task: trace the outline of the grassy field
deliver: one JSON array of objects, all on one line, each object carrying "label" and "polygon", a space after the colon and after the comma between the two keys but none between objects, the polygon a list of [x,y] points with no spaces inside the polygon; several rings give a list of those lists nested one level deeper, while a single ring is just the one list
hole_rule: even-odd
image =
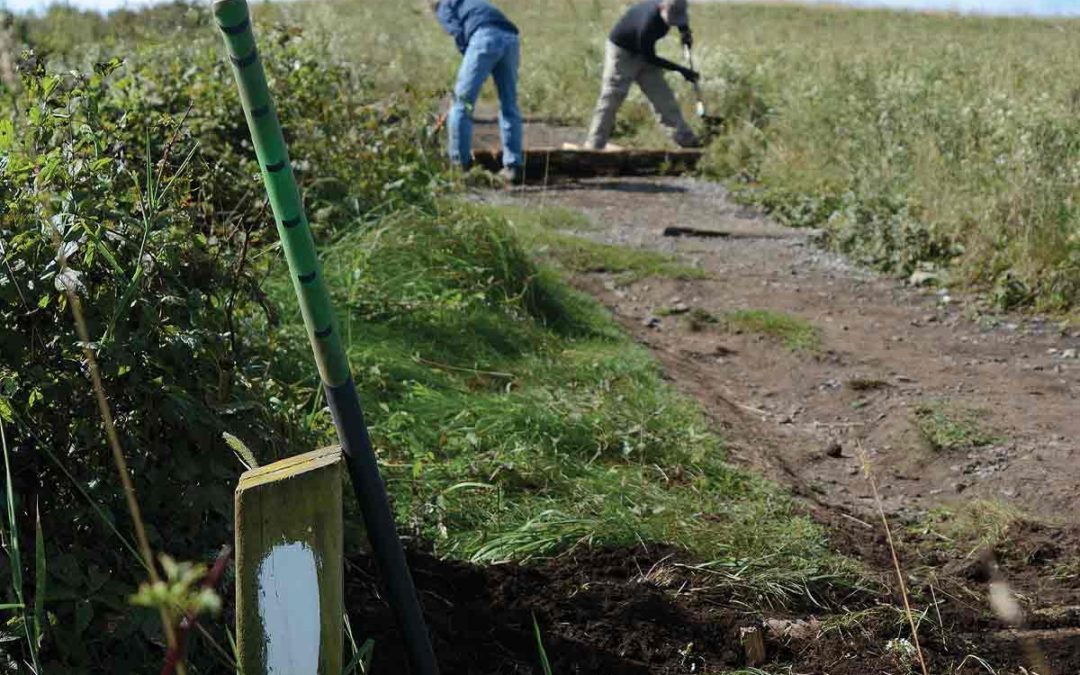
[{"label": "grassy field", "polygon": [[[998,308],[1029,306],[1067,312],[1080,301],[1080,235],[1077,200],[1080,128],[1075,43],[1080,35],[1080,21],[981,18],[720,3],[693,6],[697,59],[710,109],[727,121],[708,151],[705,173],[738,185],[741,199],[765,206],[786,223],[827,228],[833,246],[879,268],[905,275],[920,265],[947,268],[946,282],[977,288]],[[504,0],[500,3],[523,30],[522,103],[527,113],[582,125],[588,120],[598,90],[604,39],[623,3],[613,0]],[[324,35],[337,53],[361,63],[382,89],[412,89],[433,107],[451,85],[457,59],[452,45],[420,4],[406,6],[343,0],[326,4],[301,4],[284,9],[289,18]],[[663,143],[640,94],[635,94],[621,115],[616,141],[633,144]],[[678,60],[677,41],[667,40],[665,55]],[[689,111],[689,89],[672,78]]]}]

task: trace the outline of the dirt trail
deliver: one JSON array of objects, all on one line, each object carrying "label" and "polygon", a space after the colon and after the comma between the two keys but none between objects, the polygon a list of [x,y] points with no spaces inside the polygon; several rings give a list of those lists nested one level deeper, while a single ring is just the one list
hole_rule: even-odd
[{"label": "dirt trail", "polygon": [[[674,386],[698,399],[728,443],[732,459],[787,486],[828,530],[835,549],[859,559],[890,588],[893,584],[892,562],[858,454],[866,453],[900,542],[900,555],[916,605],[927,610],[920,633],[932,673],[1080,673],[1080,520],[1074,510],[1080,481],[1079,336],[1038,318],[990,317],[973,312],[971,299],[877,275],[819,248],[812,232],[786,228],[730,200],[723,186],[689,179],[608,178],[528,187],[479,198],[568,208],[586,214],[592,226],[573,234],[603,242],[672,254],[704,272],[701,278],[629,281],[601,270],[576,276],[574,284],[602,300],[635,338],[654,352]],[[888,644],[901,633],[896,597],[869,595],[784,612],[742,606],[717,592],[681,593],[701,580],[678,577],[671,589],[642,571],[666,566],[659,557],[636,550],[594,552],[533,567],[468,568],[420,557],[418,582],[443,657],[462,661],[453,672],[505,673],[532,671],[535,645],[523,639],[534,614],[547,629],[560,673],[723,672],[748,664],[739,641],[744,627],[764,627],[769,666],[788,673],[914,673]],[[996,569],[968,542],[948,541],[921,525],[929,512],[980,501],[1013,505],[1030,516],[1012,521],[993,551]],[[793,352],[778,338],[739,326],[729,318],[741,310],[797,319],[817,336]],[[1027,615],[1025,631],[1012,630],[991,614],[987,600],[992,573],[1008,580]],[[571,130],[530,124],[526,136],[556,142]],[[492,119],[477,124],[478,146],[498,143]],[[719,236],[671,236],[671,229],[711,231]],[[1050,666],[1031,670],[1032,644]],[[772,628],[774,622],[798,628],[799,635]],[[990,672],[968,654],[985,659],[997,669]],[[583,600],[580,588],[600,593]],[[444,605],[465,612],[447,615]]]},{"label": "dirt trail", "polygon": [[[1080,557],[1080,527],[1075,510],[1080,479],[1080,360],[1076,359],[1080,336],[1039,318],[985,317],[971,311],[972,299],[955,297],[946,290],[918,287],[859,268],[815,245],[815,233],[782,227],[755,211],[733,204],[722,186],[688,179],[599,179],[516,191],[514,200],[574,209],[588,215],[593,227],[575,234],[605,242],[673,254],[705,272],[702,279],[646,279],[629,283],[602,271],[577,276],[576,285],[598,297],[639,341],[654,351],[675,386],[699,399],[730,445],[733,459],[786,484],[830,530],[835,548],[863,560],[889,583],[892,565],[859,454],[865,452],[881,490],[884,506],[902,538],[900,545],[909,586],[924,605],[936,593],[949,599],[938,607],[952,640],[969,640],[975,652],[1016,673],[1028,661],[1029,644],[1008,631],[989,611],[986,562],[977,548],[936,539],[919,525],[930,511],[980,500],[1013,505],[1029,515],[1011,525],[992,551],[1038,633],[1032,633],[1054,672],[1080,672],[1080,578],[1073,572]],[[819,332],[820,346],[793,352],[775,337],[735,328],[725,318],[745,309],[796,317]],[[794,661],[808,672],[840,672],[838,663],[854,667],[881,647],[872,640],[825,670],[809,644]],[[671,228],[712,231],[720,237],[670,236]],[[944,636],[938,648],[949,653]]]},{"label": "dirt trail", "polygon": [[[870,518],[872,498],[857,455],[860,445],[870,458],[888,511],[909,517],[958,500],[987,499],[1014,504],[1035,515],[1074,522],[1080,485],[1080,360],[1076,359],[1080,338],[1041,320],[967,318],[966,303],[942,290],[918,288],[860,269],[812,244],[810,232],[785,228],[731,202],[722,186],[683,179],[607,179],[521,190],[519,200],[568,207],[589,215],[596,229],[578,234],[607,242],[676,254],[706,272],[705,280],[644,280],[622,286],[609,274],[584,275],[578,283],[601,299],[636,337],[655,352],[678,387],[696,396],[732,441],[736,458],[759,467],[817,502]],[[672,310],[701,310],[718,319],[738,310],[766,310],[801,318],[820,331],[820,350],[792,352],[774,337],[687,321],[688,315],[663,315]],[[956,422],[954,447],[935,449],[918,428],[919,421],[941,429],[945,415]],[[664,236],[670,226],[723,231],[724,237]]]}]

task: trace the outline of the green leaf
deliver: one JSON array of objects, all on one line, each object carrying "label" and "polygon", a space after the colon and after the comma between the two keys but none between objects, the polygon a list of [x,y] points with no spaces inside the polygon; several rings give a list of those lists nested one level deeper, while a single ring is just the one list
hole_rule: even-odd
[{"label": "green leaf", "polygon": [[0,120],[0,153],[7,153],[13,145],[14,139],[14,122],[10,119],[3,120]]},{"label": "green leaf", "polygon": [[544,675],[552,675],[552,669],[542,641],[541,631],[537,620],[534,613],[533,617],[534,636],[540,662]]},{"label": "green leaf", "polygon": [[115,57],[108,61],[95,63],[94,68],[95,74],[103,78],[106,77],[118,69],[124,64],[124,60],[118,57]]},{"label": "green leaf", "polygon": [[42,525],[41,526],[40,504],[36,506],[35,531],[35,555],[36,559],[35,574],[34,621],[34,642],[39,648],[42,643],[46,623],[44,606],[47,588],[47,575],[45,549]]}]

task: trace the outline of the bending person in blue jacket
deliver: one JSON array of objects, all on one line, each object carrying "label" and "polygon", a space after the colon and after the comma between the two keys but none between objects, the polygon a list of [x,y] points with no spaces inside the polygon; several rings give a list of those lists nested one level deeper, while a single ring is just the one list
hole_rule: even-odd
[{"label": "bending person in blue jacket", "polygon": [[503,152],[503,177],[513,181],[521,180],[523,161],[523,123],[517,104],[517,83],[520,54],[519,30],[498,8],[483,0],[440,0],[432,3],[439,21],[463,55],[454,91],[454,98],[447,122],[450,136],[449,151],[451,162],[466,169],[471,163],[472,118],[474,107],[482,86],[489,76],[493,76],[500,101],[500,129]]}]

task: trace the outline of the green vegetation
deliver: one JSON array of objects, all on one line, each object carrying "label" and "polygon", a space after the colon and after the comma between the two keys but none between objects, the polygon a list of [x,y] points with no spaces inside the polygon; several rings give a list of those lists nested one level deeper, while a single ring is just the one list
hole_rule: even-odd
[{"label": "green vegetation", "polygon": [[999,438],[985,428],[986,413],[959,407],[945,402],[922,403],[914,409],[914,421],[920,433],[933,450],[941,452],[961,452],[990,445],[999,442]]},{"label": "green vegetation", "polygon": [[[179,561],[210,561],[231,537],[232,491],[245,463],[264,463],[333,441],[334,435],[262,195],[234,88],[206,13],[167,7],[160,28],[99,40],[96,17],[67,40],[38,23],[22,24],[23,38],[45,50],[22,60],[20,86],[0,97],[0,333],[0,420],[6,470],[0,602],[12,615],[0,628],[3,669],[19,672],[39,658],[43,672],[139,672],[158,669],[162,655],[161,622],[152,607],[186,597],[203,568]],[[710,433],[698,407],[665,384],[648,353],[631,342],[597,303],[569,288],[558,273],[603,269],[628,279],[654,275],[701,275],[670,258],[603,245],[555,230],[588,230],[558,210],[512,210],[464,204],[431,136],[424,91],[388,88],[384,66],[372,56],[345,63],[327,49],[322,32],[297,32],[288,13],[322,7],[261,8],[260,28],[286,16],[278,29],[260,29],[261,43],[317,235],[377,449],[402,528],[444,555],[486,563],[558,555],[576,546],[666,543],[689,548],[742,602],[809,604],[823,584],[850,584],[855,571],[829,552],[822,531],[773,485],[725,465],[722,440]],[[135,594],[144,575],[131,544],[122,488],[109,458],[64,290],[80,294],[154,550],[168,553],[167,588]],[[226,620],[207,618],[188,652],[198,673],[231,669]],[[56,235],[72,270],[58,272]],[[350,512],[350,547],[360,544],[356,514]]]},{"label": "green vegetation", "polygon": [[[663,384],[649,354],[629,341],[595,302],[567,288],[552,272],[536,267],[519,246],[514,233],[539,227],[516,213],[510,223],[495,209],[438,202],[432,215],[410,210],[345,235],[326,257],[326,275],[349,313],[346,326],[350,355],[368,401],[379,401],[371,416],[373,436],[384,457],[400,518],[444,554],[486,562],[547,556],[580,544],[632,544],[638,540],[671,542],[690,549],[706,559],[749,567],[740,591],[756,596],[791,595],[776,579],[803,579],[826,555],[816,527],[794,513],[788,500],[762,482],[724,466],[720,441],[707,431],[699,409]],[[763,564],[776,548],[784,551],[785,564]],[[271,295],[289,293],[283,281]]]},{"label": "green vegetation", "polygon": [[[160,620],[145,593],[130,602],[144,576],[133,550],[121,487],[110,462],[63,288],[80,294],[154,548],[183,561],[210,561],[231,537],[232,491],[243,465],[232,449],[244,447],[262,464],[335,438],[266,210],[237,97],[205,8],[178,5],[104,19],[66,9],[14,23],[10,36],[35,50],[22,60],[20,85],[0,84],[0,425],[5,466],[0,603],[9,617],[0,627],[0,670],[24,672],[134,672],[155,670],[162,657]],[[633,344],[599,305],[568,287],[562,273],[606,271],[625,281],[654,276],[697,278],[703,273],[672,258],[591,241],[589,223],[564,211],[469,205],[456,197],[461,183],[444,172],[430,123],[457,64],[452,47],[432,18],[396,4],[341,0],[259,6],[259,35],[333,291],[374,439],[402,529],[442,555],[484,563],[554,556],[579,546],[663,543],[685,547],[746,605],[811,603],[819,585],[852,583],[858,572],[829,552],[823,532],[771,484],[725,465],[723,440],[710,433],[699,407],[666,385],[649,353]],[[1000,304],[1066,309],[1080,301],[1080,261],[1073,171],[1080,153],[1070,49],[1079,25],[716,4],[694,8],[709,107],[726,120],[709,149],[705,170],[788,223],[826,228],[833,245],[885,269],[904,273],[922,262],[952,263],[959,279],[993,291]],[[598,88],[604,37],[618,10],[615,2],[500,0],[526,33],[522,104],[528,112],[582,124]],[[715,322],[769,336],[795,351],[818,351],[821,332],[803,319],[749,309],[720,317],[688,315],[700,329]],[[916,411],[916,423],[934,448],[954,452],[994,442],[969,412],[933,403]],[[226,621],[208,621],[189,651],[198,673],[230,669]],[[645,103],[634,94],[617,128],[622,143],[661,142]],[[191,587],[199,567],[169,562],[170,584]],[[54,232],[73,269],[60,274]]]},{"label": "green vegetation", "polygon": [[970,557],[981,550],[997,550],[1009,541],[1011,530],[1024,521],[1024,515],[1018,508],[999,501],[973,500],[948,508],[939,508],[932,511],[917,525],[912,528],[926,543],[927,547],[939,547],[944,543]]},{"label": "green vegetation", "polygon": [[817,352],[821,346],[820,330],[812,324],[803,319],[783,313],[767,310],[739,310],[725,314],[724,321],[729,328],[768,336],[781,341],[786,348],[794,352]]},{"label": "green vegetation", "polygon": [[629,283],[647,277],[658,277],[682,279],[699,279],[705,276],[704,271],[681,262],[676,257],[652,251],[636,249],[602,243],[569,232],[587,233],[593,226],[584,216],[556,208],[506,206],[501,209],[514,227],[518,237],[527,248],[542,261],[567,272],[576,273],[611,273],[623,283]]},{"label": "green vegetation", "polygon": [[[986,291],[1003,308],[1032,303],[1041,309],[1068,310],[1080,303],[1080,223],[1075,170],[1080,158],[1076,60],[1070,57],[1080,30],[1078,21],[976,18],[822,8],[720,3],[694,6],[695,54],[710,111],[726,120],[707,151],[706,174],[733,183],[740,199],[763,206],[787,224],[824,228],[831,246],[886,271],[909,275],[921,262],[950,264],[957,281]],[[521,84],[522,105],[528,113],[584,125],[598,93],[604,39],[622,4],[618,2],[502,0],[501,5],[523,29],[526,63]],[[370,74],[387,91],[409,88],[425,95],[432,107],[453,81],[453,48],[423,11],[404,12],[395,4],[343,0],[285,7],[282,12],[325,34],[337,52],[378,66]],[[644,99],[635,91],[620,117],[615,140],[622,145],[663,143]],[[662,53],[679,60],[677,40],[667,40]],[[368,33],[373,24],[387,28],[376,38]],[[689,89],[676,82],[690,110]]]}]

